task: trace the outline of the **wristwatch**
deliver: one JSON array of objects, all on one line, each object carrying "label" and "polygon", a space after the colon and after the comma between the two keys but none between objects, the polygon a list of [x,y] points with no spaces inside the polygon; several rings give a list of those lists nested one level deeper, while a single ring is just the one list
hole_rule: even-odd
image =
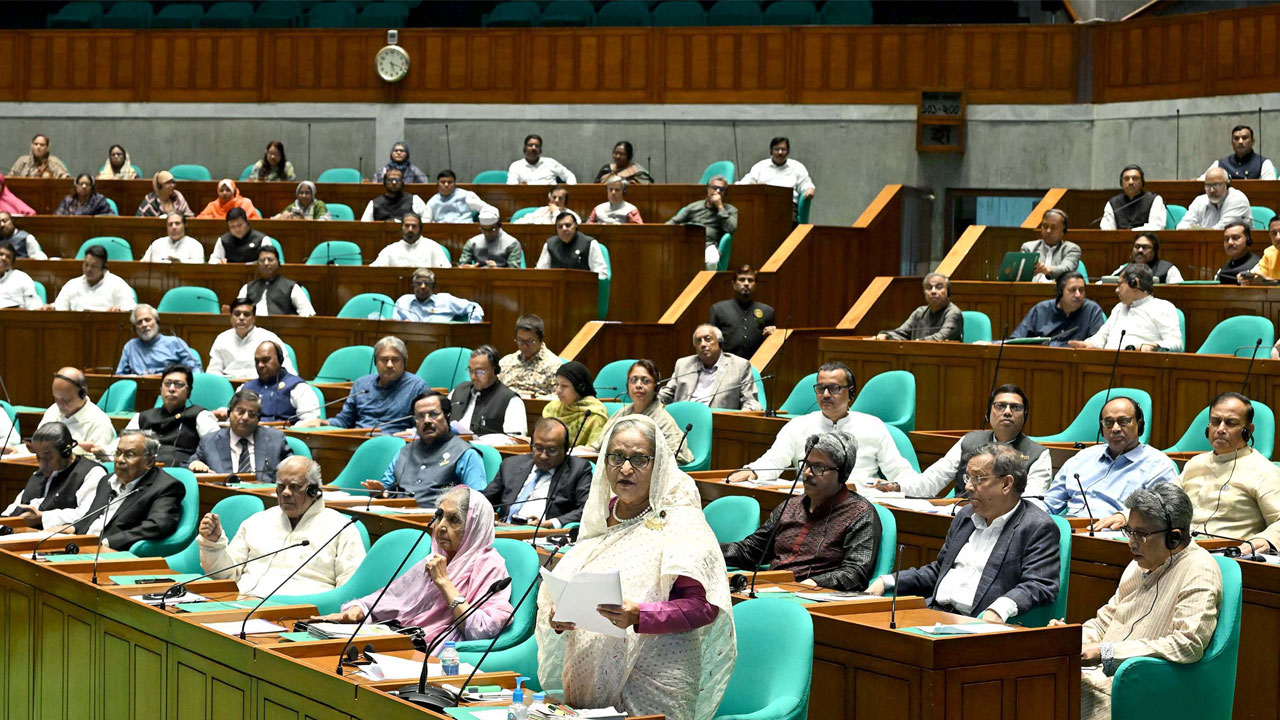
[{"label": "wristwatch", "polygon": [[455,599],[449,603],[449,610],[453,611],[452,610],[464,603],[467,602],[465,598],[460,596]]}]

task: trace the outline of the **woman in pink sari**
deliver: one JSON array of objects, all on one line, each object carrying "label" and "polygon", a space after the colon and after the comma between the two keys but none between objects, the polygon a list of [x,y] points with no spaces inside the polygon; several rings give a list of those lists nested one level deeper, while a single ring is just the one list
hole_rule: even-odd
[{"label": "woman in pink sari", "polygon": [[[496,581],[509,576],[503,558],[493,547],[495,511],[484,495],[465,486],[457,486],[442,495],[437,504],[442,515],[433,532],[433,552],[394,581],[386,594],[372,611],[371,621],[380,622],[395,619],[403,625],[421,627],[426,637],[431,637],[460,615]],[[468,618],[460,634],[453,634],[445,639],[481,639],[495,637],[512,612],[509,588],[504,588]],[[340,613],[324,616],[319,620],[355,623],[364,618],[377,597],[376,592],[346,604]]]},{"label": "woman in pink sari", "polygon": [[20,199],[8,188],[4,181],[4,176],[0,173],[0,212],[5,212],[15,216],[32,216],[36,214],[35,210]]}]

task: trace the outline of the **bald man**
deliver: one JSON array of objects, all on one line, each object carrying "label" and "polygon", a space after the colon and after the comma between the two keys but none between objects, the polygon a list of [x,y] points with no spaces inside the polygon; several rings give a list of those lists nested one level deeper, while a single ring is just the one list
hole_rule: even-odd
[{"label": "bald man", "polygon": [[65,424],[78,444],[73,452],[91,457],[103,455],[116,439],[116,433],[109,417],[89,399],[86,380],[82,371],[73,367],[63,367],[55,373],[51,390],[54,401],[41,418],[39,425],[57,421]]}]

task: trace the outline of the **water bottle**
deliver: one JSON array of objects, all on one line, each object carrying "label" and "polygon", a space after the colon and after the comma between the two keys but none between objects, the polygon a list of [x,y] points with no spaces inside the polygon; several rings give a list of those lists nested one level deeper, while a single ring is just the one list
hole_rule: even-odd
[{"label": "water bottle", "polygon": [[546,703],[546,692],[535,692],[532,697],[532,705],[542,705]]},{"label": "water bottle", "polygon": [[444,646],[444,650],[440,653],[439,657],[444,675],[458,675],[460,666],[460,657],[454,641],[447,641]]},{"label": "water bottle", "polygon": [[509,707],[507,713],[507,720],[527,720],[528,714],[528,709],[524,702],[524,691],[522,687],[523,682],[528,681],[529,677],[521,676],[516,679],[516,687],[513,691],[512,696],[512,703]]}]

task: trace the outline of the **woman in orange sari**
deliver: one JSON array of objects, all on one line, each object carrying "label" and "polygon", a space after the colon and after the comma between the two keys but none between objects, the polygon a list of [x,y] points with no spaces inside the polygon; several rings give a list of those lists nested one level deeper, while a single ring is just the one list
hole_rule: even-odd
[{"label": "woman in orange sari", "polygon": [[225,178],[219,181],[217,188],[217,198],[207,204],[197,217],[204,218],[224,219],[230,210],[237,207],[243,208],[249,219],[261,219],[261,215],[250,200],[241,195],[234,181]]}]

